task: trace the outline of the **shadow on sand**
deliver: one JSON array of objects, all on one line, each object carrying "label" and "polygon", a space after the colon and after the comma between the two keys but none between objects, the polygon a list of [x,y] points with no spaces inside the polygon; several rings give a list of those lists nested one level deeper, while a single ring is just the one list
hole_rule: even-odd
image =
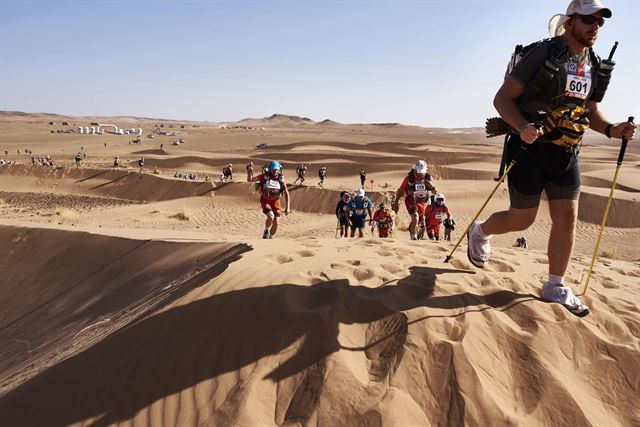
[{"label": "shadow on sand", "polygon": [[[340,324],[369,324],[417,307],[432,307],[455,310],[454,315],[469,307],[488,306],[498,309],[524,298],[531,299],[532,295],[500,291],[485,296],[470,294],[432,297],[437,275],[467,272],[462,270],[414,267],[408,276],[396,282],[376,288],[352,285],[346,280],[333,280],[310,286],[283,284],[237,290],[221,293],[158,313],[112,335],[85,351],[53,367],[0,398],[0,416],[7,425],[66,425],[97,417],[92,425],[103,426],[133,417],[136,413],[156,401],[223,374],[237,371],[266,357],[278,357],[280,361],[272,371],[259,373],[257,364],[253,374],[274,381],[279,381],[322,363],[323,359],[341,348],[337,338]],[[296,343],[300,343],[295,353],[286,360],[279,354]]]}]

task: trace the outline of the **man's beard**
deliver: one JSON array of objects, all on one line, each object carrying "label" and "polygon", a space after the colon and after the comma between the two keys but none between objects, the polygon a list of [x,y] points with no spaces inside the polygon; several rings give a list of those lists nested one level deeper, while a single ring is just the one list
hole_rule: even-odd
[{"label": "man's beard", "polygon": [[571,32],[572,36],[582,45],[585,47],[590,47],[594,45],[596,39],[595,38],[591,40],[587,39],[584,35],[580,33],[576,30],[575,26],[573,26]]}]

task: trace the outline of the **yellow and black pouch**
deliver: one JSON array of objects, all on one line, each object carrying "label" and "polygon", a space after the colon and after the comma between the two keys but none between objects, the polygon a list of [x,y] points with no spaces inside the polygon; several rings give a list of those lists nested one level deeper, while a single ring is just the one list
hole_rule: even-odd
[{"label": "yellow and black pouch", "polygon": [[544,140],[563,147],[568,151],[572,151],[576,149],[580,143],[585,132],[589,128],[588,111],[580,106],[572,104],[559,106],[546,116],[543,122]]}]

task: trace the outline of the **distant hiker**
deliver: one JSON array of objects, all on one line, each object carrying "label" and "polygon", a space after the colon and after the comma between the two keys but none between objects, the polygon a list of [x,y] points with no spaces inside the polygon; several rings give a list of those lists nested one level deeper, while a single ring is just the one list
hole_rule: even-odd
[{"label": "distant hiker", "polygon": [[440,233],[440,226],[442,223],[445,216],[450,222],[452,219],[449,210],[445,203],[445,197],[443,193],[438,193],[430,198],[431,203],[427,206],[425,214],[427,236],[431,240],[439,241]]},{"label": "distant hiker", "polygon": [[247,179],[250,180],[253,176],[253,162],[251,161],[246,165]]},{"label": "distant hiker", "polygon": [[348,237],[349,233],[349,228],[350,224],[349,219],[349,204],[351,197],[349,193],[343,190],[340,194],[340,199],[336,206],[335,212],[340,230],[340,237]]},{"label": "distant hiker", "polygon": [[320,180],[318,184],[321,187],[323,187],[323,184],[327,174],[327,170],[326,166],[323,166],[319,169],[318,174]]},{"label": "distant hiker", "polygon": [[144,158],[142,157],[141,156],[138,160],[139,172],[142,173],[144,165]]},{"label": "distant hiker", "polygon": [[221,181],[226,182],[227,180],[232,181],[233,179],[233,168],[232,164],[228,164],[228,165],[224,167],[222,172]]},{"label": "distant hiker", "polygon": [[515,244],[512,246],[525,249],[528,249],[528,244],[526,239],[524,236],[520,236],[522,237],[517,238]]},{"label": "distant hiker", "polygon": [[303,164],[302,164],[296,168],[297,177],[293,184],[295,184],[299,181],[300,181],[300,185],[303,185],[306,178],[306,174],[307,168],[308,167]]},{"label": "distant hiker", "polygon": [[8,156],[8,150],[4,150],[5,156]]},{"label": "distant hiker", "polygon": [[361,188],[365,189],[366,177],[366,173],[365,169],[361,169],[359,173],[361,185]]},{"label": "distant hiker", "polygon": [[81,163],[82,159],[83,161],[82,153],[79,152],[75,157],[75,163],[76,167],[80,167]]},{"label": "distant hiker", "polygon": [[163,150],[164,146],[164,145],[162,142],[160,145],[160,150]]},{"label": "distant hiker", "polygon": [[120,160],[119,156],[115,156],[114,158],[113,165],[114,168],[119,168],[120,166]]},{"label": "distant hiker", "polygon": [[[534,223],[543,189],[545,191],[552,223],[548,248],[548,278],[542,287],[542,299],[561,304],[576,316],[585,316],[590,310],[564,283],[564,276],[570,260],[574,242],[580,190],[580,179],[578,153],[583,133],[587,127],[610,138],[632,140],[637,126],[632,122],[610,123],[599,109],[614,64],[599,59],[591,49],[606,18],[612,17],[611,10],[602,6],[600,1],[573,0],[570,4],[565,15],[556,15],[549,26],[552,38],[535,44],[510,72],[494,98],[494,106],[511,129],[507,144],[507,165],[515,158],[517,162],[510,171],[508,178],[510,205],[508,210],[493,213],[487,220],[475,222],[468,231],[468,258],[476,267],[483,268],[488,264],[491,250],[490,241],[493,236],[526,229]],[[523,153],[519,148],[523,143],[528,147]],[[542,122],[544,130],[537,125]]]},{"label": "distant hiker", "polygon": [[449,241],[451,241],[451,232],[455,230],[455,227],[456,223],[454,219],[445,218],[443,222],[444,227],[445,229],[444,240]]},{"label": "distant hiker", "polygon": [[393,210],[387,210],[385,203],[381,203],[378,210],[374,214],[372,220],[374,224],[378,229],[378,233],[380,238],[385,238],[389,237],[393,229],[393,225],[394,217]]},{"label": "distant hiker", "polygon": [[280,201],[280,196],[284,194],[286,206],[284,211],[285,215],[291,214],[289,194],[282,171],[282,167],[279,162],[274,160],[268,163],[266,172],[257,176],[247,179],[248,182],[259,182],[260,202],[263,212],[266,216],[265,227],[263,234],[263,239],[271,239],[276,234],[282,209]]},{"label": "distant hiker", "polygon": [[371,201],[365,196],[365,189],[359,189],[349,203],[349,218],[351,229],[350,237],[354,237],[357,229],[360,238],[364,237],[364,230],[367,217],[371,220],[372,216],[372,210],[371,212],[372,205]]},{"label": "distant hiker", "polygon": [[420,223],[423,228],[425,225],[425,213],[429,199],[429,192],[436,194],[437,190],[431,181],[431,177],[428,171],[427,163],[423,160],[419,160],[412,168],[402,182],[396,193],[392,206],[393,210],[397,213],[399,208],[399,201],[403,196],[405,199],[405,204],[407,211],[411,217],[411,222],[409,226],[410,240],[418,240],[418,227]]}]

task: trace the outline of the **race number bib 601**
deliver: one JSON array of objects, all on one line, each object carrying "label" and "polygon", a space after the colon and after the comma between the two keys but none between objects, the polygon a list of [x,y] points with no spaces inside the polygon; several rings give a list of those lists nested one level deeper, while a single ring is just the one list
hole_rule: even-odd
[{"label": "race number bib 601", "polygon": [[591,84],[591,79],[586,77],[582,77],[573,75],[567,75],[567,85],[565,90],[566,96],[581,99],[586,99],[589,93],[589,89]]},{"label": "race number bib 601", "polygon": [[575,63],[570,63],[567,75],[567,81],[565,91],[565,96],[584,100],[588,97],[592,82],[591,75],[591,71],[587,64],[580,62]]}]

